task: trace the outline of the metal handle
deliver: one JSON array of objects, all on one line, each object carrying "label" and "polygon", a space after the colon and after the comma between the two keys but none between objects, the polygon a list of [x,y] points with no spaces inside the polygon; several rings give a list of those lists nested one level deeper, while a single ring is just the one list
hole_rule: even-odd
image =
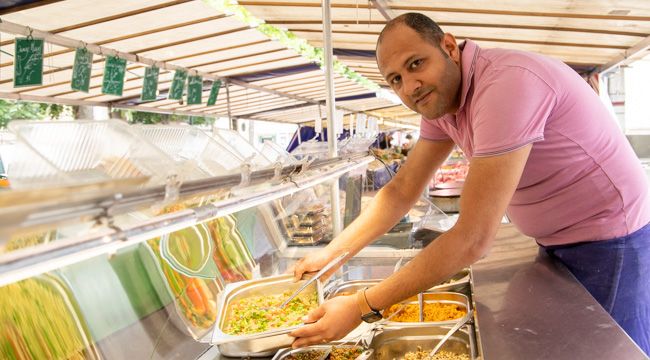
[{"label": "metal handle", "polygon": [[345,252],[334,259],[327,264],[313,277],[306,282],[295,292],[284,301],[278,308],[283,308],[301,292],[308,286],[312,283],[318,279],[325,273],[340,262],[349,254],[349,252]]},{"label": "metal handle", "polygon": [[438,343],[428,355],[427,359],[431,359],[438,351],[447,340],[459,329],[472,318],[472,310],[469,310],[466,315],[457,322],[445,335]]}]

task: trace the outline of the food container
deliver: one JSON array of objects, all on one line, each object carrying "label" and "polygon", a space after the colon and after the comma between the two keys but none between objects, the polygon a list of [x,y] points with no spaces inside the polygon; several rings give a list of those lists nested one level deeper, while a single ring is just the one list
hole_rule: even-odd
[{"label": "food container", "polygon": [[[331,350],[331,345],[316,345],[308,347],[296,349],[287,348],[279,350],[275,355],[272,360],[292,360],[305,359],[309,358],[311,360],[325,360],[329,354]],[[313,357],[307,357],[311,353],[315,353]]]},{"label": "food container", "polygon": [[446,213],[458,213],[460,210],[460,201],[461,189],[444,189],[440,190],[434,190],[429,192],[430,199],[434,204],[437,207],[442,211]]},{"label": "food container", "polygon": [[[464,292],[469,288],[470,276],[470,270],[468,268],[462,270],[443,283],[435,286],[428,290],[431,292],[438,291],[445,292]],[[371,280],[361,280],[341,282],[338,284],[331,285],[326,293],[326,298],[330,298],[334,296],[357,293],[355,292],[366,287],[370,287],[375,285],[381,281],[380,279],[375,279]]]},{"label": "food container", "polygon": [[[229,310],[233,303],[239,300],[254,296],[273,295],[281,294],[287,291],[293,292],[299,288],[305,280],[294,283],[292,275],[277,276],[228,284],[218,297],[217,306],[218,311],[216,325],[212,335],[211,343],[217,345],[221,355],[232,357],[254,357],[271,356],[278,349],[290,346],[294,339],[288,334],[301,326],[295,326],[286,328],[270,330],[254,334],[244,335],[231,335],[224,332],[229,320]],[[316,281],[303,291],[307,292],[312,291],[317,292],[318,304],[323,303],[322,288],[320,281]]]},{"label": "food container", "polygon": [[[448,292],[425,292],[423,295],[424,304],[433,303],[457,305],[462,310],[466,312],[470,309],[469,301],[468,297],[460,293]],[[440,321],[406,322],[390,321],[386,321],[385,325],[389,327],[399,327],[422,326],[423,324],[434,325],[452,325],[456,323],[460,317],[455,319]],[[418,305],[417,295],[399,303],[401,304]]]},{"label": "food container", "polygon": [[[418,347],[423,350],[431,350],[436,346],[438,342],[449,330],[450,326],[421,326],[415,327],[385,329],[379,330],[375,335],[370,345],[370,349],[374,350],[373,359],[378,360],[385,360],[402,359],[407,352],[417,351]],[[446,351],[458,354],[465,354],[472,360],[478,358],[474,339],[472,335],[473,331],[471,325],[466,325],[457,331],[445,342],[440,351]]]},{"label": "food container", "polygon": [[[273,358],[272,360],[323,360],[327,359],[334,360],[340,360],[369,359],[374,350],[366,350],[362,346],[351,343],[346,343],[336,342],[331,344],[316,345],[298,349],[292,349],[288,348],[279,350]],[[357,355],[353,357],[343,357],[335,355],[336,351],[335,349],[357,349],[356,353]],[[313,357],[308,357],[308,354],[313,352],[315,353]]]}]

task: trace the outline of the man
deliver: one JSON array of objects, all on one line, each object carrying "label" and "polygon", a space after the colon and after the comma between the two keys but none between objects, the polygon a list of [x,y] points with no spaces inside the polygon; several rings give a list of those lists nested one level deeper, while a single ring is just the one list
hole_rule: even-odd
[{"label": "man", "polygon": [[405,164],[393,180],[378,193],[372,205],[323,250],[309,255],[296,264],[293,274],[298,278],[306,271],[317,270],[340,253],[350,251],[350,257],[394,225],[414,204],[436,169],[442,164],[456,142],[470,160],[470,167],[461,198],[461,213],[455,226],[435,240],[399,271],[377,285],[353,295],[331,299],[309,315],[306,322],[318,321],[293,332],[296,347],[342,338],[363,320],[370,321],[377,319],[376,312],[439,283],[488,253],[505,210],[514,224],[567,266],[587,289],[646,352],[650,354],[650,284],[648,274],[650,261],[650,211],[647,182],[637,158],[598,97],[576,73],[559,61],[534,54],[503,49],[481,49],[469,39],[459,46],[452,34],[443,32],[432,20],[421,14],[409,13],[390,21],[379,36],[377,47],[377,62],[382,75],[407,106],[422,115],[421,136]]}]

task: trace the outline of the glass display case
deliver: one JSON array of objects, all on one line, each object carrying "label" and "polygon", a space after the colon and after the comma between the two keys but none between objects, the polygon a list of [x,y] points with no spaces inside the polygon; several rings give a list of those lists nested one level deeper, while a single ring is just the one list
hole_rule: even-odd
[{"label": "glass display case", "polygon": [[[114,122],[98,125],[81,123],[55,126],[25,123],[27,127],[13,128],[20,133],[18,143],[33,145],[35,158],[53,166],[53,174],[77,174],[84,181],[70,184],[53,181],[51,177],[40,182],[27,183],[25,192],[18,188],[0,192],[0,294],[1,303],[0,359],[198,359],[213,347],[209,342],[217,317],[219,296],[229,284],[282,274],[295,259],[290,249],[305,246],[304,238],[311,237],[313,247],[332,237],[332,210],[329,204],[329,182],[338,179],[345,187],[349,173],[362,173],[371,159],[366,153],[305,164],[296,163],[248,174],[211,172],[198,163],[214,158],[180,141],[144,140],[152,157],[147,159],[134,143],[106,150],[92,144],[95,127],[109,126],[102,131],[123,131],[122,138],[146,139],[139,131]],[[97,186],[135,173],[148,175],[146,182],[103,188]],[[57,150],[44,143],[47,130],[67,134]],[[129,169],[143,169],[138,172],[112,172],[105,164],[111,157],[117,162],[133,164]],[[85,127],[81,141],[72,140],[72,132]],[[228,146],[208,136],[206,146]],[[69,194],[76,187],[86,187],[83,196]],[[179,130],[170,127],[155,129],[158,134]],[[186,169],[195,169],[184,174],[200,174],[196,178],[179,176]],[[26,191],[45,196],[25,198]],[[173,158],[174,149],[188,156]],[[227,168],[226,158],[213,161]],[[182,182],[170,182],[169,177],[182,178]],[[346,204],[346,191],[342,191],[342,204]],[[345,215],[346,208],[336,210]]]}]

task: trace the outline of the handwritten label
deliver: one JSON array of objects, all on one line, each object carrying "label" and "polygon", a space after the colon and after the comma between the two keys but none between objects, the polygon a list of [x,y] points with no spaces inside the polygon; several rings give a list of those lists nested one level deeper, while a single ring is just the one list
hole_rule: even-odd
[{"label": "handwritten label", "polygon": [[181,100],[182,98],[184,88],[187,77],[187,72],[182,70],[177,70],[175,71],[170,91],[169,89],[168,99]]},{"label": "handwritten label", "polygon": [[192,105],[201,104],[203,87],[203,80],[201,76],[189,76],[188,79],[187,102],[187,105]]},{"label": "handwritten label", "polygon": [[113,56],[107,56],[105,64],[102,86],[102,94],[122,96],[126,66],[126,60]]},{"label": "handwritten label", "polygon": [[43,59],[44,43],[43,39],[34,39],[29,37],[27,38],[15,38],[15,44],[14,67],[14,87],[18,87],[38,85],[42,85],[43,77]]},{"label": "handwritten label", "polygon": [[92,61],[93,57],[93,53],[84,48],[79,48],[81,49],[76,49],[72,75],[71,86],[72,90],[85,92],[88,93],[89,91],[89,86],[91,75]]},{"label": "handwritten label", "polygon": [[212,106],[216,104],[217,99],[221,85],[221,80],[216,80],[218,81],[213,82],[210,93],[207,103],[208,106]]},{"label": "handwritten label", "polygon": [[156,100],[157,96],[157,91],[159,75],[159,68],[153,66],[145,69],[145,73],[142,90],[141,99],[143,101],[147,101]]}]

